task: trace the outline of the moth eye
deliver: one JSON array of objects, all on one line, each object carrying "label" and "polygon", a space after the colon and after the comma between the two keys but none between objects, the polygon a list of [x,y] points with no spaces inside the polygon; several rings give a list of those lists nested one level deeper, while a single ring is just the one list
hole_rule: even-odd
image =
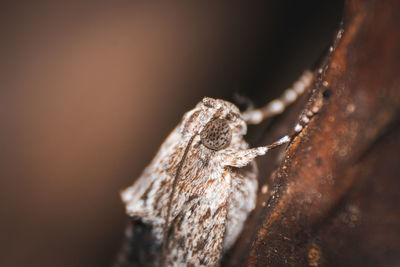
[{"label": "moth eye", "polygon": [[215,150],[220,150],[227,147],[230,144],[232,135],[231,129],[228,123],[225,119],[216,119],[207,123],[204,127],[200,134],[201,141],[203,145],[210,149]]}]

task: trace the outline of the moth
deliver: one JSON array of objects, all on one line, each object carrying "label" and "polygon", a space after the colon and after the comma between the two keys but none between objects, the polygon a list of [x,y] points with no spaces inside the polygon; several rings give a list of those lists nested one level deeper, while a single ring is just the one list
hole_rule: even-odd
[{"label": "moth", "polygon": [[[268,150],[291,141],[295,134],[289,134],[268,146],[250,148],[244,137],[247,131],[247,124],[258,124],[266,118],[280,113],[311,85],[313,73],[307,70],[293,86],[285,91],[281,97],[271,102],[264,108],[242,112],[233,104],[224,100],[205,97],[191,110],[185,113],[181,121],[165,140],[154,158],[133,185],[122,191],[121,197],[126,209],[126,213],[136,225],[128,231],[128,240],[135,233],[151,239],[150,243],[128,243],[116,266],[138,266],[142,265],[165,266],[218,266],[222,256],[235,242],[249,213],[255,208],[258,185],[257,179],[258,171],[254,158],[264,155]],[[308,119],[304,119],[294,127],[294,133],[301,131]]]}]

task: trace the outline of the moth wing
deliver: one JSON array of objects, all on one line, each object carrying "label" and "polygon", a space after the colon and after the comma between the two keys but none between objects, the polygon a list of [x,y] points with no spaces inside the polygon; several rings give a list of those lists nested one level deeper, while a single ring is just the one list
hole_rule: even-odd
[{"label": "moth wing", "polygon": [[255,208],[256,204],[257,191],[258,187],[258,182],[257,178],[258,174],[258,169],[255,161],[253,161],[245,167],[232,169],[231,173],[232,179],[232,192],[229,199],[227,219],[227,227],[225,232],[224,245],[224,252],[232,246],[233,246],[243,228],[243,226],[250,212]]},{"label": "moth wing", "polygon": [[126,212],[130,217],[139,218],[145,223],[153,226],[156,238],[160,243],[162,239],[162,225],[164,224],[165,212],[168,201],[169,196],[167,192],[169,183],[172,183],[173,178],[173,174],[165,170],[169,160],[179,160],[181,156],[171,156],[177,149],[180,145],[180,141],[179,124],[171,133],[161,146],[155,157],[152,161],[146,168],[141,175],[135,182],[135,183],[121,192],[121,198],[125,204]]},{"label": "moth wing", "polygon": [[227,222],[228,203],[230,191],[230,186],[231,172],[225,172],[222,178],[216,179],[215,182],[220,184],[211,184],[203,191],[202,195],[193,196],[188,198],[186,202],[170,221],[170,226],[167,232],[167,246],[166,265],[179,262],[178,266],[218,266],[222,252]]}]

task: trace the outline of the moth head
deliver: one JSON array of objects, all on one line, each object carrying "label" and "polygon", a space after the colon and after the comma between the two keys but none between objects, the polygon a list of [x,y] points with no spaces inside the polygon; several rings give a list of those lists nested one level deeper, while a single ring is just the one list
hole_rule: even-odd
[{"label": "moth head", "polygon": [[182,125],[181,132],[190,136],[196,133],[200,134],[200,139],[202,144],[209,149],[217,151],[228,147],[232,142],[246,134],[247,128],[246,124],[242,118],[239,109],[233,104],[224,100],[205,97],[202,101],[197,104],[195,108],[185,114]]}]

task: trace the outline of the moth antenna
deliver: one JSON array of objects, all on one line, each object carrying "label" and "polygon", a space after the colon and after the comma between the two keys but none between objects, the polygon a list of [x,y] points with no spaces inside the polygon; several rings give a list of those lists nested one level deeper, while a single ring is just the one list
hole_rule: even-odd
[{"label": "moth antenna", "polygon": [[261,108],[252,110],[245,111],[241,114],[243,118],[247,124],[258,124],[262,122],[262,121],[275,115],[281,114],[288,106],[297,100],[300,95],[311,85],[314,77],[313,72],[307,69],[300,77],[297,81],[293,83],[292,87],[288,88],[284,92],[279,98],[275,99],[270,102],[265,106]]},{"label": "moth antenna", "polygon": [[250,98],[245,95],[239,93],[240,92],[236,92],[238,91],[234,92],[233,97],[234,102],[240,105],[244,105],[246,110],[247,111],[254,110],[254,103]]},{"label": "moth antenna", "polygon": [[[305,109],[301,114],[298,121],[293,128],[290,133],[284,136],[270,145],[264,147],[268,150],[267,151],[283,144],[291,142],[306,126],[310,121],[313,116],[318,113],[322,104],[321,100],[315,103],[310,109]],[[323,98],[327,98],[330,93],[329,88],[322,93]]]}]

